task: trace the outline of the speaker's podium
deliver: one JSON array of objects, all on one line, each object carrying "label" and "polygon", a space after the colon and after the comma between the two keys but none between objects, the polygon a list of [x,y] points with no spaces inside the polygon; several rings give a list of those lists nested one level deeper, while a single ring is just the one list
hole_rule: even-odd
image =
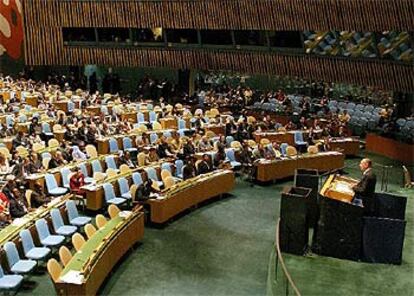
[{"label": "speaker's podium", "polygon": [[353,179],[335,174],[328,176],[320,192],[320,216],[314,237],[313,246],[313,251],[321,255],[352,260],[358,260],[361,255],[363,217],[363,207],[352,203],[355,194],[351,187],[359,181]]}]

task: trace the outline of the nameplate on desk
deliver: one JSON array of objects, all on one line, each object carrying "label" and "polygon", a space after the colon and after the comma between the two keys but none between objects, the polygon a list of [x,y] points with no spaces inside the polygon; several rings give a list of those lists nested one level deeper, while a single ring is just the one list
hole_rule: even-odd
[{"label": "nameplate on desk", "polygon": [[28,221],[28,219],[22,218],[17,218],[13,220],[12,225],[16,226],[20,226],[25,225]]},{"label": "nameplate on desk", "polygon": [[60,277],[60,281],[66,283],[72,284],[79,285],[83,284],[84,280],[84,276],[78,271],[70,270],[64,276]]}]

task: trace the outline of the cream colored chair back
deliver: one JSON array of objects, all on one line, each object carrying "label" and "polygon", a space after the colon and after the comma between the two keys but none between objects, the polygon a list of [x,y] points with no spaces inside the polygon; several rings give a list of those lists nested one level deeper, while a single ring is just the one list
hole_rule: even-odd
[{"label": "cream colored chair back", "polygon": [[270,140],[266,138],[262,138],[260,141],[260,144],[265,146],[266,145],[270,144]]},{"label": "cream colored chair back", "polygon": [[278,132],[287,132],[286,128],[284,127],[279,127],[278,130]]},{"label": "cream colored chair back", "polygon": [[249,138],[248,143],[249,147],[253,148],[257,146],[257,144],[254,140],[250,139]]},{"label": "cream colored chair back", "polygon": [[26,189],[25,196],[27,204],[28,207],[31,208],[31,198],[33,191],[29,189],[27,191]]},{"label": "cream colored chair back", "polygon": [[63,131],[63,127],[59,124],[54,124],[52,129],[54,133],[55,132],[58,132]]},{"label": "cream colored chair back", "polygon": [[144,132],[148,130],[147,126],[143,124],[140,124],[139,127],[140,132]]},{"label": "cream colored chair back", "polygon": [[314,145],[312,145],[307,148],[307,152],[310,154],[317,154],[318,152],[318,147]]},{"label": "cream colored chair back", "polygon": [[247,122],[248,124],[252,124],[252,123],[256,122],[256,118],[252,116],[248,116],[247,118]]},{"label": "cream colored chair back", "polygon": [[241,143],[238,141],[232,141],[230,145],[231,147],[232,148],[237,149],[241,149],[242,147]]},{"label": "cream colored chair back", "polygon": [[69,249],[65,246],[61,246],[59,250],[59,256],[61,263],[65,266],[69,263],[72,258],[72,255]]},{"label": "cream colored chair back", "polygon": [[122,174],[126,174],[131,172],[131,170],[128,165],[124,164],[122,164],[119,169],[120,169],[120,173]]},{"label": "cream colored chair back", "polygon": [[84,238],[81,234],[77,233],[74,233],[72,237],[72,243],[76,251],[80,251],[85,243],[85,239]]},{"label": "cream colored chair back", "polygon": [[164,182],[166,178],[171,177],[172,177],[171,172],[165,169],[164,169],[162,170],[161,171],[161,180]]},{"label": "cream colored chair back", "polygon": [[207,131],[205,135],[209,138],[211,139],[212,138],[216,136],[214,132],[209,130],[210,131]]},{"label": "cream colored chair back", "polygon": [[163,179],[164,185],[164,187],[167,189],[171,187],[175,184],[175,181],[173,177],[171,176],[167,177],[166,177],[164,181]]},{"label": "cream colored chair back", "polygon": [[101,214],[98,214],[96,217],[96,224],[98,228],[101,228],[105,226],[107,222],[106,218]]},{"label": "cream colored chair back", "polygon": [[49,166],[49,165],[51,158],[44,158],[42,161],[42,165],[45,170],[48,170]]},{"label": "cream colored chair back", "polygon": [[0,153],[4,155],[5,158],[11,158],[11,155],[9,151],[6,147],[0,147]]},{"label": "cream colored chair back", "polygon": [[21,157],[25,157],[28,156],[29,153],[27,148],[23,146],[19,146],[15,148],[17,149],[16,150]]},{"label": "cream colored chair back", "polygon": [[60,276],[62,272],[62,268],[61,266],[56,259],[52,258],[48,260],[47,267],[48,272],[50,276],[55,283],[59,281]]},{"label": "cream colored chair back", "polygon": [[96,182],[100,182],[104,180],[105,178],[105,174],[101,172],[96,172],[93,174],[93,178]]},{"label": "cream colored chair back", "polygon": [[158,122],[153,122],[153,130],[162,130],[162,125]]},{"label": "cream colored chair back", "polygon": [[210,109],[210,115],[213,117],[215,117],[220,114],[219,110],[217,108],[214,108]]},{"label": "cream colored chair back", "polygon": [[96,228],[90,223],[89,223],[85,225],[85,231],[86,235],[88,238],[89,240],[96,232]]},{"label": "cream colored chair back", "polygon": [[109,215],[111,219],[114,219],[115,218],[119,215],[120,211],[120,210],[116,205],[112,204],[110,206],[109,204],[108,211]]},{"label": "cream colored chair back", "polygon": [[39,143],[34,143],[32,147],[32,150],[35,152],[37,152],[45,148],[45,146],[43,144]]},{"label": "cream colored chair back", "polygon": [[106,171],[107,178],[113,178],[117,176],[117,172],[113,169],[112,168],[108,168]]},{"label": "cream colored chair back", "polygon": [[145,166],[146,154],[144,152],[140,152],[142,153],[139,153],[137,157],[138,159],[138,166],[143,167],[141,166]]},{"label": "cream colored chair back", "polygon": [[138,188],[139,187],[135,184],[132,184],[130,187],[130,193],[133,201],[135,201],[136,192]]},{"label": "cream colored chair back", "polygon": [[53,138],[49,140],[48,143],[48,147],[52,148],[59,147],[59,141],[56,139]]},{"label": "cream colored chair back", "polygon": [[297,155],[297,151],[295,147],[291,146],[289,146],[286,148],[286,152],[287,156],[292,157],[290,156],[295,156]]},{"label": "cream colored chair back", "polygon": [[98,157],[98,153],[96,147],[92,145],[91,146],[90,144],[85,147],[86,153],[90,158],[94,158]]}]

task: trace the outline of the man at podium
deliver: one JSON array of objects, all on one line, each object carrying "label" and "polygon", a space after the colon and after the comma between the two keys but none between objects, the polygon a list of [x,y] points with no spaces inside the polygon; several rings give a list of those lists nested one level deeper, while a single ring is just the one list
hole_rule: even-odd
[{"label": "man at podium", "polygon": [[361,160],[359,166],[363,174],[361,180],[355,185],[351,188],[354,190],[356,199],[361,199],[363,203],[365,215],[370,215],[374,213],[374,197],[376,182],[376,176],[372,169],[372,162],[369,158],[365,158]]}]

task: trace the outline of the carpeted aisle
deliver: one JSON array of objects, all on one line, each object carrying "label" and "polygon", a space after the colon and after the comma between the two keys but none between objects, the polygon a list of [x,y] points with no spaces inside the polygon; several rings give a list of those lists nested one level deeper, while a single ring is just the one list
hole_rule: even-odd
[{"label": "carpeted aisle", "polygon": [[[250,187],[248,183],[238,179],[236,187],[231,196],[214,201],[180,217],[163,228],[146,228],[143,243],[130,253],[114,272],[102,288],[102,294],[109,295],[266,295],[269,261],[274,242],[276,220],[279,215],[280,192],[284,186],[293,184],[291,180],[273,185]],[[404,262],[402,266],[395,266],[364,264],[343,260],[319,257],[309,258],[285,255],[287,266],[303,295],[410,295],[414,289],[413,272],[414,250],[412,219],[414,204],[409,200],[407,214],[408,220],[404,253]],[[30,277],[38,283],[34,290],[22,291],[18,294],[47,295],[54,294],[53,286],[48,275]],[[401,172],[395,169],[392,175],[392,183],[390,187],[393,191],[401,189]],[[360,159],[347,160],[348,170],[351,176],[359,176],[357,165]],[[384,159],[375,157],[374,161],[389,162]]]}]

